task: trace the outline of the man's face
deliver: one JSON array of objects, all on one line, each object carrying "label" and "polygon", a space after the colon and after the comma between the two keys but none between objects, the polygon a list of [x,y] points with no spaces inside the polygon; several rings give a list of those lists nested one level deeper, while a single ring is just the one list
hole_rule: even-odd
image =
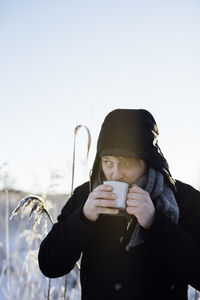
[{"label": "man's face", "polygon": [[101,164],[103,172],[106,178],[106,180],[112,180],[126,182],[130,185],[131,185],[139,178],[145,174],[147,170],[147,166],[144,160],[135,158],[131,158],[118,156],[103,156],[101,159]]}]

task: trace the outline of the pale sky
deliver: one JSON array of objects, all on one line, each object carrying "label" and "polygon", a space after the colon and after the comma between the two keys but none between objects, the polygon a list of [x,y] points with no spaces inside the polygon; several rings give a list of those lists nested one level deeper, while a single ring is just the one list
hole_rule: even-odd
[{"label": "pale sky", "polygon": [[[87,180],[95,154],[96,142],[100,127],[107,113],[116,108],[143,108],[148,110],[155,116],[160,132],[160,146],[169,164],[173,176],[198,188],[200,187],[200,67],[200,1],[153,1],[113,0],[67,1],[37,0],[31,1],[19,0],[15,1],[0,0],[0,124],[1,132],[0,165],[8,163],[6,171],[13,180],[14,187],[30,192],[39,193],[48,187],[51,173],[59,172],[64,178],[57,180],[56,191],[70,193],[73,143],[73,132],[76,125],[81,124],[88,126],[91,132],[92,144],[88,166],[85,161],[87,144],[85,131],[81,129],[77,138],[77,168],[75,174],[75,186]],[[3,183],[3,170],[0,174]]]}]

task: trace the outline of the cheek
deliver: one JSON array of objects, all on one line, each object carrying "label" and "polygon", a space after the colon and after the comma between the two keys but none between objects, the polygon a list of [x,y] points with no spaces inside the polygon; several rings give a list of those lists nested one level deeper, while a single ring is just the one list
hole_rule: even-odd
[{"label": "cheek", "polygon": [[102,170],[104,175],[106,178],[107,179],[109,179],[110,173],[109,169],[106,168],[102,166]]},{"label": "cheek", "polygon": [[134,169],[130,171],[127,173],[128,177],[129,178],[135,181],[136,180],[143,175],[143,170],[140,169],[142,168],[134,168]]}]

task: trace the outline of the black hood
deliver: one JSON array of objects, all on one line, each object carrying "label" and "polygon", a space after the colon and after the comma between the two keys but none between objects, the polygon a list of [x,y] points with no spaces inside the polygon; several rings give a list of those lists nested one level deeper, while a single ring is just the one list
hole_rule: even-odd
[{"label": "black hood", "polygon": [[98,181],[100,175],[99,171],[100,157],[104,155],[136,157],[140,158],[146,161],[148,165],[163,174],[166,180],[175,188],[175,183],[170,173],[168,164],[161,151],[158,145],[158,127],[152,115],[147,110],[141,109],[118,109],[109,113],[106,117],[102,125],[97,144],[97,152],[92,171],[92,187]]}]

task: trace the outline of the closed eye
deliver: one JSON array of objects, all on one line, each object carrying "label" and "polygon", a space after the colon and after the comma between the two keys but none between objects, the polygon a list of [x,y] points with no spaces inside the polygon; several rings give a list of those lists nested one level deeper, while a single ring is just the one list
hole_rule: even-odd
[{"label": "closed eye", "polygon": [[104,159],[102,159],[102,163],[107,166],[109,166],[109,167],[113,165],[113,164],[110,160]]}]

